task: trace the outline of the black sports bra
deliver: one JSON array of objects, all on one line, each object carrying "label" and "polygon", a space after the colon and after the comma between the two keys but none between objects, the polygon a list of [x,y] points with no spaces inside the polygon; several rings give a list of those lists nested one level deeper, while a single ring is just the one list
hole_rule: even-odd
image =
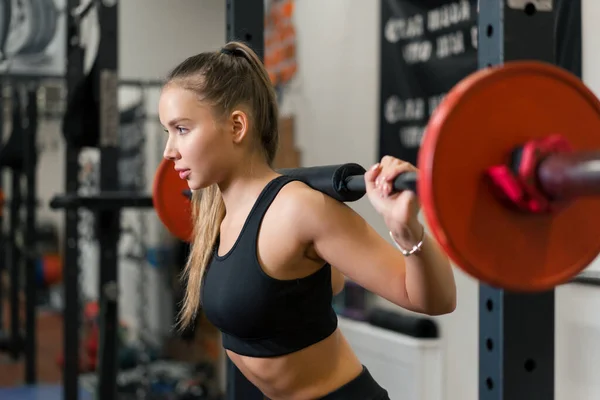
[{"label": "black sports bra", "polygon": [[250,212],[238,238],[229,252],[222,256],[218,255],[219,240],[215,245],[213,255],[203,279],[202,306],[206,316],[222,333],[223,347],[241,355],[256,357],[272,357],[292,353],[322,340],[331,335],[337,327],[337,316],[332,306],[331,267],[328,263],[311,275],[300,279],[280,280],[268,276],[262,269],[257,256],[257,238],[262,220],[267,210],[282,187],[296,179],[280,175],[268,183],[262,191]]}]

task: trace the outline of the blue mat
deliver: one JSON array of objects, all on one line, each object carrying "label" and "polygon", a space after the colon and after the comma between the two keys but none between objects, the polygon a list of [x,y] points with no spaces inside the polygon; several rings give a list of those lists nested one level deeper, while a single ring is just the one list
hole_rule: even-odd
[{"label": "blue mat", "polygon": [[[63,400],[63,393],[62,386],[58,385],[37,385],[35,386],[25,386],[9,388],[0,388],[0,400]],[[80,388],[79,399],[82,400],[92,400],[94,395]]]}]

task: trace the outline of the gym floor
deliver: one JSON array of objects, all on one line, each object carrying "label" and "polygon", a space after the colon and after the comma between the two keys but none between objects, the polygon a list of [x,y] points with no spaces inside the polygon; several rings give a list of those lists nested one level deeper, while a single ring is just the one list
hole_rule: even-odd
[{"label": "gym floor", "polygon": [[[0,355],[0,400],[58,400],[62,398],[62,374],[57,362],[57,358],[62,349],[62,315],[38,310],[37,327],[37,372],[38,384],[32,388],[24,387],[24,361],[20,360],[14,362],[9,356],[4,354]],[[3,327],[9,327],[9,310],[5,306],[4,313],[4,322]],[[87,399],[82,392],[81,400]]]},{"label": "gym floor", "polygon": [[[61,383],[62,375],[57,363],[57,358],[62,349],[62,315],[47,313],[43,311],[39,311],[37,321],[38,333],[36,336],[37,342],[37,372],[38,382],[44,384],[56,384]],[[0,356],[0,387],[4,388],[14,386],[22,385],[24,380],[24,362],[22,359],[15,362],[5,353]],[[3,327],[7,328],[11,325],[8,320],[9,314],[9,310],[5,307],[4,315],[5,319]]]}]

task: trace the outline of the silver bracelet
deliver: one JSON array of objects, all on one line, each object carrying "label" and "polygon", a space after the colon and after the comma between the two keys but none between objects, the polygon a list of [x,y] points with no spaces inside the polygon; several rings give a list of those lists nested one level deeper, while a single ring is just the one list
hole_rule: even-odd
[{"label": "silver bracelet", "polygon": [[411,256],[412,255],[420,251],[422,247],[425,235],[425,230],[423,225],[422,228],[422,233],[420,241],[409,250],[406,250],[401,247],[396,241],[391,231],[389,231],[389,234],[392,240],[395,245],[402,253],[405,257]]}]

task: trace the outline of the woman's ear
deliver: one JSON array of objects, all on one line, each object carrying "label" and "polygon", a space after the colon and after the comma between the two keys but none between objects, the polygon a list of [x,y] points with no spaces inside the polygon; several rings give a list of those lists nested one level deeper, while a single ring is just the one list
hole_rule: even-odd
[{"label": "woman's ear", "polygon": [[243,141],[248,134],[249,130],[248,117],[246,113],[240,110],[235,110],[231,115],[232,137],[234,143],[239,144]]}]

